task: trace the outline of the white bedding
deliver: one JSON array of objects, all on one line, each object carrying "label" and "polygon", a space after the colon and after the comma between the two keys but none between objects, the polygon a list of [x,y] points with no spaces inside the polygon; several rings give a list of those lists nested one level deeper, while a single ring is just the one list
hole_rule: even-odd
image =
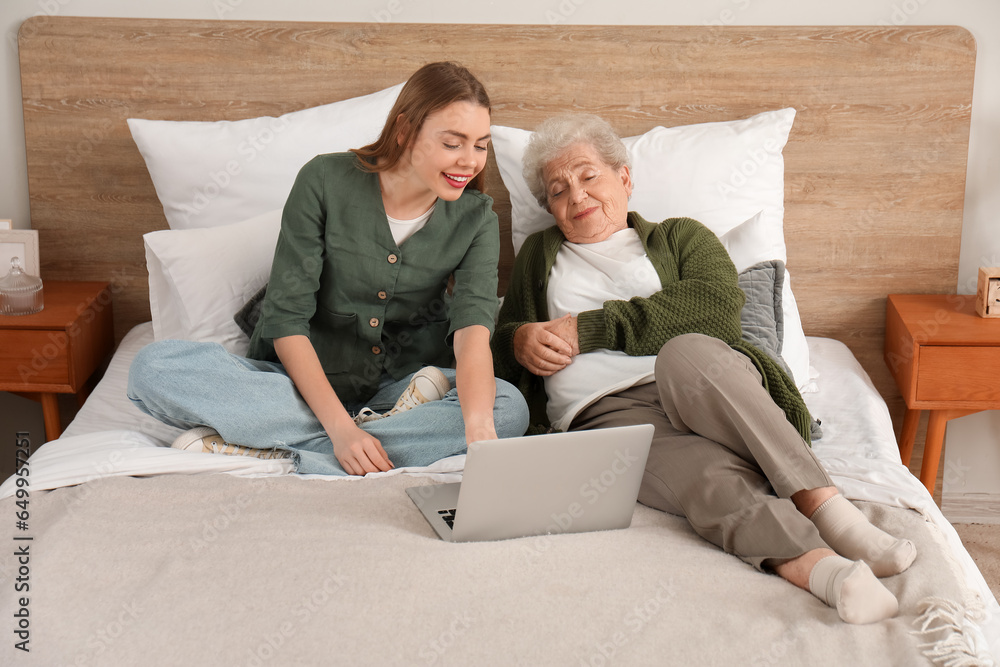
[{"label": "white bedding", "polygon": [[[132,329],[121,342],[102,380],[60,439],[44,444],[31,456],[33,488],[43,490],[80,483],[104,476],[226,472],[255,476],[288,474],[288,462],[194,453],[170,449],[169,444],[181,431],[139,412],[126,397],[127,371],[135,353],[154,338],[150,322]],[[922,485],[901,464],[887,407],[847,347],[836,340],[814,337],[809,339],[814,377],[803,393],[812,414],[822,421],[823,436],[813,444],[818,455],[847,497],[932,512],[935,504]],[[394,470],[377,476],[405,473],[460,474],[465,456],[447,458],[427,468]],[[303,475],[333,481],[355,480],[359,478]],[[10,479],[0,487],[0,498],[11,494]]]},{"label": "white bedding", "polygon": [[[916,510],[937,529],[964,575],[971,603],[978,596],[986,612],[980,626],[983,641],[1000,655],[1000,608],[958,536],[919,481],[901,464],[887,407],[847,347],[833,339],[809,338],[810,358],[814,368],[813,383],[804,394],[811,413],[822,421],[823,436],[813,446],[842,492],[851,499]],[[169,448],[169,443],[179,431],[140,413],[129,403],[125,391],[129,363],[138,349],[152,340],[152,326],[148,323],[136,327],[124,338],[101,382],[60,439],[42,445],[29,460],[32,492],[78,484],[104,477],[220,473],[244,476],[277,476],[289,473],[287,462],[186,452]],[[425,468],[395,470],[377,475],[417,474],[443,480],[459,478],[465,456],[455,456]],[[14,494],[13,477],[0,486],[0,499]],[[336,481],[362,479],[356,477],[298,476]]]}]

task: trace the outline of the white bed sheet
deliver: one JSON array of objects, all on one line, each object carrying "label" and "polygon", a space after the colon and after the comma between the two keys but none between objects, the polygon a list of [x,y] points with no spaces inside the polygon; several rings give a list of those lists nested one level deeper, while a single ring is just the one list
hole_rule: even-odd
[{"label": "white bed sheet", "polygon": [[[169,444],[181,431],[144,414],[132,405],[126,394],[128,368],[139,349],[154,339],[150,322],[135,327],[123,338],[102,380],[59,439],[42,445],[31,457],[33,485],[38,491],[83,482],[98,476],[226,472],[251,475],[272,475],[289,473],[287,461],[222,456],[169,449]],[[809,341],[814,372],[810,390],[803,394],[812,414],[822,421],[823,436],[813,444],[818,456],[849,497],[923,510],[935,504],[922,486],[901,463],[887,407],[848,348],[837,340],[812,337]],[[383,475],[405,472],[460,473],[465,459],[460,454],[426,468],[397,469]],[[359,478],[344,477],[304,476],[339,481]],[[7,484],[0,486],[0,498],[9,495]]]},{"label": "white bed sheet", "polygon": [[[982,637],[994,654],[1000,655],[1000,607],[955,531],[921,483],[901,463],[888,408],[847,346],[831,338],[808,338],[815,386],[803,394],[811,413],[822,421],[823,436],[813,444],[815,451],[844,495],[851,499],[913,509],[938,528],[946,545],[966,575],[971,605],[978,596],[983,606]],[[137,350],[154,339],[150,322],[132,329],[122,341],[100,383],[60,438],[42,445],[29,459],[33,492],[83,483],[101,477],[225,473],[250,476],[286,475],[291,471],[286,461],[187,452],[168,448],[179,431],[139,412],[126,397],[128,367]],[[442,480],[459,479],[465,458],[461,454],[422,468],[402,468],[375,475],[416,474]],[[0,498],[14,494],[13,477],[0,485]],[[301,475],[333,481],[355,481],[363,478]]]}]

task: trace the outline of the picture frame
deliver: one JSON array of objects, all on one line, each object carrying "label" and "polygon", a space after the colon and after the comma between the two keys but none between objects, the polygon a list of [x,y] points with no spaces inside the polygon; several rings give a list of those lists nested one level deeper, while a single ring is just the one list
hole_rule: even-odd
[{"label": "picture frame", "polygon": [[986,318],[1000,318],[1000,267],[980,267],[978,277],[976,303],[976,311],[979,316]]},{"label": "picture frame", "polygon": [[40,277],[40,265],[38,235],[38,230],[6,230],[0,229],[0,277],[6,276],[10,270],[12,257],[20,258],[20,266],[25,273],[33,276]]},{"label": "picture frame", "polygon": [[0,219],[0,230],[9,230],[13,229],[12,220],[8,219]]}]

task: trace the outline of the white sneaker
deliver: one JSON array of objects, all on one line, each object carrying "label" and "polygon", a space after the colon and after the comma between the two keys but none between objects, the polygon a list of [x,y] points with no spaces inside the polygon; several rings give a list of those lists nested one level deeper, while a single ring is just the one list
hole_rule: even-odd
[{"label": "white sneaker", "polygon": [[382,416],[387,417],[403,412],[419,405],[432,401],[442,399],[451,388],[451,383],[441,370],[432,366],[428,366],[421,369],[414,374],[406,388],[392,409]]},{"label": "white sneaker", "polygon": [[383,415],[375,412],[367,407],[363,407],[353,419],[355,424],[359,426],[364,423],[382,418]]},{"label": "white sneaker", "polygon": [[364,423],[395,415],[427,402],[441,399],[451,388],[450,380],[437,368],[429,366],[423,368],[415,373],[402,394],[392,409],[383,414],[377,413],[367,407],[362,408],[353,419],[359,427]]},{"label": "white sneaker", "polygon": [[173,441],[170,447],[188,451],[256,457],[262,459],[288,458],[292,455],[290,451],[274,449],[257,449],[229,443],[222,439],[218,432],[210,427],[195,427],[184,432]]}]

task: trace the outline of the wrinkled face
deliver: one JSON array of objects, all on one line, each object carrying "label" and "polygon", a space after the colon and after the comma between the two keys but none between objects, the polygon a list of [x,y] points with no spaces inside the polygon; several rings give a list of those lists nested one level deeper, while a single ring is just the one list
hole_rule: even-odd
[{"label": "wrinkled face", "polygon": [[614,233],[627,228],[628,200],[632,190],[632,183],[628,166],[623,166],[617,170],[604,163],[590,143],[577,143],[570,146],[547,164],[543,173],[549,209],[567,240],[574,243],[595,243],[607,239]]},{"label": "wrinkled face", "polygon": [[404,160],[412,166],[414,175],[435,194],[442,199],[453,201],[460,197],[469,180],[482,171],[486,162],[490,137],[490,115],[488,109],[472,102],[460,101],[451,104],[427,116],[421,128],[404,155]]}]

